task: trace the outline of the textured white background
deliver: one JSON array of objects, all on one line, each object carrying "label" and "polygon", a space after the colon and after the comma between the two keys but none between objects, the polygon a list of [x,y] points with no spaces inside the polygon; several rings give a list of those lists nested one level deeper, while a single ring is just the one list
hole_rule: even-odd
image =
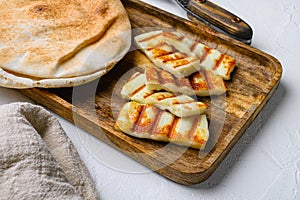
[{"label": "textured white background", "polygon": [[[265,1],[257,0],[245,1],[223,0],[213,0],[218,4],[238,15],[250,24],[254,31],[252,46],[268,53],[277,58],[283,65],[283,74],[281,83],[273,98],[269,102],[235,147],[216,171],[206,182],[190,187],[182,186],[170,181],[138,164],[100,141],[79,130],[73,125],[57,116],[68,134],[76,146],[82,158],[88,167],[95,182],[99,193],[102,199],[109,200],[113,199],[120,200],[126,199],[131,200],[139,199],[148,200],[158,199],[165,200],[185,200],[225,200],[229,199],[238,200],[292,200],[300,199],[300,110],[299,106],[300,100],[299,78],[300,72],[299,60],[300,46],[300,0],[279,0]],[[144,1],[185,18],[185,12],[171,0],[144,0]],[[15,90],[0,88],[0,104],[19,101],[31,101]]]}]

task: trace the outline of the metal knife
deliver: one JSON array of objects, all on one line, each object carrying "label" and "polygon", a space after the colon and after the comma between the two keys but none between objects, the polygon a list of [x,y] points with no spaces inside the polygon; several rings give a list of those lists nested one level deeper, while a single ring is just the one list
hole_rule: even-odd
[{"label": "metal knife", "polygon": [[187,11],[188,17],[193,20],[197,19],[206,24],[217,31],[221,32],[233,38],[243,42],[250,45],[252,39],[253,33],[252,29],[247,23],[237,16],[221,7],[209,1],[205,0],[175,0],[183,9]]}]

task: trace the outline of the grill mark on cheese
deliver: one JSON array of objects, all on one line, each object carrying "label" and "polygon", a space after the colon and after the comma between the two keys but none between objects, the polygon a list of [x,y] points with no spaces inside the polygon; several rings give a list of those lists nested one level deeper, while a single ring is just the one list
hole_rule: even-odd
[{"label": "grill mark on cheese", "polygon": [[211,79],[209,78],[208,73],[207,71],[203,71],[203,74],[205,78],[206,82],[206,83],[208,90],[212,90],[214,87],[214,86]]},{"label": "grill mark on cheese", "polygon": [[143,116],[146,110],[146,106],[148,105],[142,105],[142,109],[134,127],[133,132],[137,132],[138,133],[143,131],[144,130],[144,126],[142,125],[140,124],[142,124]]},{"label": "grill mark on cheese", "polygon": [[[158,96],[157,97],[157,94],[155,99],[159,101],[161,101],[167,99],[176,97],[176,96],[174,93],[173,95],[167,96],[162,95]],[[151,95],[155,95],[156,93],[155,92],[150,95],[147,97],[150,97]]]},{"label": "grill mark on cheese", "polygon": [[187,87],[191,88],[191,86],[190,82],[188,78],[179,78],[175,80],[177,86],[180,87]]},{"label": "grill mark on cheese", "polygon": [[[186,53],[180,52],[172,45],[165,43],[167,42],[162,42],[155,46],[146,49],[147,51],[151,51],[153,58],[161,60],[163,63],[167,64],[171,64],[173,69],[179,68],[180,67],[191,63],[198,60],[198,58],[195,58],[189,61],[187,58],[188,58],[188,55]],[[169,45],[167,46],[171,47],[172,51],[168,51],[163,49],[158,48],[163,46],[165,45]],[[182,40],[184,39],[184,35],[183,37],[178,38],[176,39]],[[173,34],[169,33],[172,35],[175,35]]]},{"label": "grill mark on cheese", "polygon": [[[139,119],[135,128],[135,132],[138,133],[144,132],[150,134],[152,130],[154,125],[155,125],[156,119],[160,111],[157,107],[146,104],[140,115]],[[152,110],[154,113],[154,117],[153,119],[148,116],[146,111],[148,110]]]},{"label": "grill mark on cheese", "polygon": [[195,91],[203,89],[208,89],[206,81],[197,82],[193,80],[197,78],[199,79],[204,78],[205,78],[202,72],[203,71],[200,71],[195,73],[191,76],[191,80],[190,80],[192,87]]},{"label": "grill mark on cheese", "polygon": [[[155,134],[158,135],[166,136],[168,139],[168,134],[169,134],[173,126],[174,118],[175,120],[174,115],[170,116],[172,117],[170,121],[171,122],[169,122],[163,125],[165,126],[161,127],[158,128],[160,128],[159,130],[157,129],[155,130]],[[163,113],[166,114],[166,112]],[[162,112],[161,114],[163,114]]]},{"label": "grill mark on cheese", "polygon": [[138,126],[140,119],[141,121],[141,116],[144,111],[145,111],[146,107],[146,105],[141,105],[139,108],[141,109],[137,110],[138,114],[134,120],[134,125],[131,129],[132,133],[133,131],[134,133],[137,128],[137,124]]},{"label": "grill mark on cheese", "polygon": [[[184,119],[171,114],[156,107],[148,104],[137,104],[137,109],[134,118],[129,120],[134,122],[132,128],[125,133],[136,136],[144,138],[153,139],[153,136],[157,140],[169,141],[177,143],[178,142],[185,145],[191,145],[191,143],[197,144],[197,148],[202,148],[202,145],[206,143],[206,139],[208,136],[208,127],[206,126],[202,127],[202,123],[203,115],[198,115],[188,119]],[[180,127],[186,125],[185,123],[191,120],[193,121],[189,130],[186,131],[186,127]],[[123,107],[124,108],[128,108],[131,110],[124,110],[123,113],[129,112],[136,108],[131,106]],[[186,134],[179,132],[177,132],[185,128]],[[127,104],[131,104],[134,102],[130,102]],[[120,125],[124,125],[124,123],[120,123]],[[119,127],[121,131],[123,127]],[[125,117],[123,116],[119,116],[120,118]],[[162,119],[162,116],[167,117]],[[116,122],[118,123],[119,118]],[[164,136],[165,138],[159,137]]]},{"label": "grill mark on cheese", "polygon": [[190,47],[190,51],[193,52],[194,52],[195,49],[199,43],[198,42],[194,42]]},{"label": "grill mark on cheese", "polygon": [[[158,82],[159,84],[174,83],[175,83],[174,77],[171,73],[161,70],[157,70],[153,67],[150,68],[146,70],[150,70],[149,74],[150,73],[154,73],[153,74],[155,73],[156,75],[156,79],[153,78],[152,80]],[[152,77],[154,77],[153,75]]]},{"label": "grill mark on cheese", "polygon": [[[221,76],[217,76],[215,75],[210,71],[207,70],[205,71],[204,72],[205,79],[207,83],[209,89],[212,90],[216,88],[224,87],[227,91],[227,87],[226,84],[223,80]],[[213,76],[215,77],[212,77]]]},{"label": "grill mark on cheese", "polygon": [[146,84],[143,84],[142,86],[138,88],[133,92],[130,94],[130,97],[134,96],[136,94],[142,90],[146,87]]},{"label": "grill mark on cheese", "polygon": [[176,62],[174,61],[179,60],[187,57],[187,55],[183,53],[179,52],[175,52],[175,53],[170,54],[157,57],[158,59],[162,60],[163,63],[167,63],[171,61],[172,61]]},{"label": "grill mark on cheese", "polygon": [[156,49],[165,45],[167,45],[167,43],[165,42],[162,42],[158,43],[158,44],[148,48],[146,48],[146,51],[150,51],[154,49]]},{"label": "grill mark on cheese", "polygon": [[153,49],[151,51],[153,55],[154,58],[160,58],[162,56],[166,56],[171,54],[174,53],[174,50],[170,51],[165,50],[157,48]]},{"label": "grill mark on cheese", "polygon": [[192,100],[194,101],[190,101],[180,102],[176,101],[172,102],[174,106],[175,105],[181,105],[193,103],[196,101]]},{"label": "grill mark on cheese", "polygon": [[143,74],[138,72],[134,74],[128,81],[129,82],[135,79],[139,76]]},{"label": "grill mark on cheese", "polygon": [[151,91],[151,92],[145,94],[143,97],[145,99],[149,97],[154,94],[155,94],[155,91]]},{"label": "grill mark on cheese", "polygon": [[228,69],[226,73],[227,76],[229,76],[234,67],[236,63],[236,60],[235,60],[230,57],[226,55],[225,54],[225,59],[228,60],[232,60],[228,62],[226,62],[227,64],[227,69]]},{"label": "grill mark on cheese", "polygon": [[[214,71],[214,74],[222,76],[223,79],[228,80],[230,79],[230,75],[234,68],[236,63],[235,59],[234,59],[228,55],[222,53],[217,50],[211,48],[197,41],[193,41],[188,38],[182,34],[178,34],[173,32],[163,31],[163,32],[150,36],[140,41],[146,41],[150,40],[163,43],[168,47],[165,49],[155,49],[155,51],[151,53],[152,59],[160,58],[160,56],[167,56],[160,59],[161,63],[157,64],[162,68],[167,70],[172,73],[177,77],[183,77],[176,73],[185,73],[183,66],[188,68],[192,71],[190,67],[192,62],[195,62],[196,67],[197,65],[203,63],[208,65],[206,70]],[[187,54],[186,56],[187,60],[180,60],[180,58],[176,59],[171,59],[171,52],[183,52]],[[179,43],[186,39],[191,45],[184,47],[183,48],[184,44]],[[173,43],[172,51],[168,51],[168,49]],[[190,59],[195,56],[197,60]],[[199,51],[195,51],[198,49],[198,44],[199,45]],[[190,74],[185,74],[182,76],[186,76]],[[163,68],[164,64],[168,64]],[[174,48],[175,45],[178,49]],[[149,41],[150,46],[151,41]],[[220,56],[218,59],[218,54]],[[207,67],[203,65],[202,67]]]},{"label": "grill mark on cheese", "polygon": [[[154,105],[163,110],[167,110],[171,113],[179,117],[185,117],[198,114],[203,114],[208,106],[201,107],[197,106],[197,101],[186,95],[182,95],[178,96],[174,93],[163,91],[165,92],[161,92],[154,90],[148,89],[146,83],[145,74],[141,77],[135,75],[138,80],[133,79],[125,85],[123,87],[121,93],[124,98],[135,101],[141,103],[145,103],[150,105]],[[182,103],[186,104],[181,108],[183,112],[179,112],[178,109],[174,109],[171,107],[177,103],[178,104]],[[151,71],[156,71],[155,69]],[[198,102],[199,104],[202,102]],[[150,72],[145,72],[148,73]]]},{"label": "grill mark on cheese", "polygon": [[200,117],[200,115],[194,118],[192,127],[189,132],[188,134],[188,138],[193,139],[195,138],[196,134],[195,135],[197,127]]},{"label": "grill mark on cheese", "polygon": [[152,39],[157,37],[161,35],[162,35],[162,33],[158,33],[158,34],[150,36],[139,41],[137,42],[145,42]]},{"label": "grill mark on cheese", "polygon": [[174,65],[172,67],[175,69],[185,65],[189,64],[189,63],[194,61],[198,59],[195,59],[191,61],[189,61],[185,58],[181,59],[172,61],[165,62],[168,64],[169,63],[174,63]]},{"label": "grill mark on cheese", "polygon": [[212,49],[208,47],[203,47],[204,52],[200,59],[200,63],[201,63],[207,58],[210,53],[211,55],[211,51]]},{"label": "grill mark on cheese", "polygon": [[158,80],[157,80],[160,84],[173,83],[175,84],[174,76],[170,73],[163,70],[156,70],[156,71],[158,75]]},{"label": "grill mark on cheese", "polygon": [[162,111],[156,107],[152,107],[154,108],[156,113],[155,118],[153,123],[149,125],[149,129],[150,129],[148,133],[151,134],[152,134],[152,133],[157,126],[158,123],[161,116]]},{"label": "grill mark on cheese", "polygon": [[165,125],[164,127],[160,129],[155,131],[156,136],[157,135],[160,135],[167,136],[170,131],[172,127],[172,125],[168,124],[170,125]]},{"label": "grill mark on cheese", "polygon": [[153,35],[138,41],[139,42],[145,42],[149,40],[153,39],[160,36],[165,36],[178,41],[182,41],[184,38],[184,36],[177,36],[177,35],[170,32],[161,32],[163,33],[159,33],[155,35]]},{"label": "grill mark on cheese", "polygon": [[167,136],[168,138],[173,139],[171,138],[176,138],[177,134],[177,132],[175,130],[178,124],[180,118],[176,117],[175,117],[172,124],[170,131]]},{"label": "grill mark on cheese", "polygon": [[145,73],[148,80],[149,81],[156,81],[160,80],[159,77],[159,72],[153,67],[149,67],[145,69]]},{"label": "grill mark on cheese", "polygon": [[218,59],[216,63],[213,67],[213,68],[211,69],[216,70],[222,62],[224,58],[225,55],[223,54],[222,53],[219,59]]},{"label": "grill mark on cheese", "polygon": [[151,47],[145,49],[148,51],[154,50],[155,49],[159,49],[161,47],[166,46],[171,48],[172,52],[177,52],[178,51],[173,45],[169,45],[169,44],[165,42],[161,42]]},{"label": "grill mark on cheese", "polygon": [[151,135],[156,134],[157,127],[159,122],[161,118],[162,112],[161,110],[158,110],[158,113],[152,126],[151,125],[151,129],[150,133]]},{"label": "grill mark on cheese", "polygon": [[[166,44],[167,43],[161,43],[153,47],[147,49],[147,51],[151,51],[152,55],[154,59],[161,59],[161,60],[165,59],[170,55],[171,55],[179,51],[174,47],[174,46]],[[171,49],[169,50],[161,48],[164,46],[167,46]]]},{"label": "grill mark on cheese", "polygon": [[169,32],[164,32],[160,34],[162,34],[162,35],[170,38],[174,40],[181,41],[185,38],[185,37],[181,35],[182,36],[179,36],[173,33]]}]

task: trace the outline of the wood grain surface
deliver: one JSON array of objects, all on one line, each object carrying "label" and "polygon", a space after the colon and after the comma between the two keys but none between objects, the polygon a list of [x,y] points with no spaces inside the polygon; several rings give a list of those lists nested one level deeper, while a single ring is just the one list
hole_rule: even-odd
[{"label": "wood grain surface", "polygon": [[142,67],[150,62],[142,53],[133,46],[131,51],[107,74],[95,81],[81,86],[72,88],[42,89],[37,88],[22,90],[23,93],[38,103],[50,109],[101,140],[107,143],[146,166],[160,174],[180,184],[189,185],[198,183],[205,180],[214,172],[221,162],[237,142],[273,94],[279,83],[282,72],[281,64],[273,57],[256,49],[216,32],[205,26],[185,20],[136,0],[128,0],[123,3],[129,15],[133,29],[133,35],[147,30],[168,29],[175,30],[184,34],[233,57],[237,60],[237,66],[232,75],[232,80],[226,82],[228,89],[226,95],[215,97],[198,98],[209,105],[207,113],[209,121],[210,139],[204,152],[190,148],[186,149],[172,144],[131,137],[121,132],[115,130],[114,126],[117,113],[125,101],[121,97],[120,92],[123,85],[132,74],[137,71],[143,71]]}]

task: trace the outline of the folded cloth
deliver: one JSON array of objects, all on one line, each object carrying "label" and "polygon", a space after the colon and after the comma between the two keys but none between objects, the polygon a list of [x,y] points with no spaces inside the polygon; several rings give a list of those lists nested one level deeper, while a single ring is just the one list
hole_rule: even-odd
[{"label": "folded cloth", "polygon": [[74,146],[63,130],[57,119],[42,107],[27,103],[14,103],[0,106],[0,199],[83,199],[98,199],[95,188],[88,171],[84,164],[81,160]]}]

